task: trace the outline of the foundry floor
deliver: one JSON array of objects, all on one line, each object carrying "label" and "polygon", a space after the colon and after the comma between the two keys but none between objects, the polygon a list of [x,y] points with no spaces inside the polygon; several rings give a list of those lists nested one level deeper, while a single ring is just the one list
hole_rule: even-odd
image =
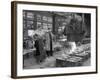
[{"label": "foundry floor", "polygon": [[[50,68],[55,67],[56,58],[54,56],[50,57],[48,57],[41,63],[40,64],[36,63],[36,61],[35,57],[31,56],[27,57],[29,58],[24,59],[24,69],[32,69],[45,68]],[[91,64],[90,59],[91,58],[88,59],[82,63],[82,66],[90,66],[90,62]]]}]

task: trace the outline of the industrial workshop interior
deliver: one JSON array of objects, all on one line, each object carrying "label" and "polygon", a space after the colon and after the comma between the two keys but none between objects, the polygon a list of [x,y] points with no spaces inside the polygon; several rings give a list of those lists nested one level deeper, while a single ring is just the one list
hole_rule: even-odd
[{"label": "industrial workshop interior", "polygon": [[36,69],[47,68],[51,68],[70,67],[78,67],[87,66],[91,66],[91,44],[91,14],[87,13],[83,13],[65,12],[47,11],[23,10],[23,55],[23,69]]}]

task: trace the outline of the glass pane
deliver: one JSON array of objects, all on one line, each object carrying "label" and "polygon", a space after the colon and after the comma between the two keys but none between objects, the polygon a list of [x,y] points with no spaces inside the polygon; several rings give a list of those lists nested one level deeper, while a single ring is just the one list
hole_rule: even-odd
[{"label": "glass pane", "polygon": [[33,21],[27,21],[27,24],[33,24]]},{"label": "glass pane", "polygon": [[33,23],[34,25],[33,21],[27,21],[27,28],[33,28]]},{"label": "glass pane", "polygon": [[43,20],[46,21],[47,21],[47,17],[45,16],[43,16]]},{"label": "glass pane", "polygon": [[50,17],[48,17],[48,22],[52,22],[52,18]]},{"label": "glass pane", "polygon": [[43,27],[42,26],[41,22],[37,22],[37,28]]},{"label": "glass pane", "polygon": [[62,25],[65,26],[66,24],[66,22],[63,22]]},{"label": "glass pane", "polygon": [[48,24],[48,29],[52,30],[52,24]]},{"label": "glass pane", "polygon": [[34,14],[31,12],[27,12],[27,18],[34,18]]},{"label": "glass pane", "polygon": [[43,29],[47,29],[48,27],[47,28],[47,23],[43,23]]},{"label": "glass pane", "polygon": [[30,29],[35,27],[33,25],[27,24],[27,27]]},{"label": "glass pane", "polygon": [[52,28],[52,24],[48,24],[48,27],[51,28]]},{"label": "glass pane", "polygon": [[33,21],[27,21],[27,27],[29,28],[33,28],[33,23],[34,25]]},{"label": "glass pane", "polygon": [[41,15],[37,15],[37,20],[41,20]]}]

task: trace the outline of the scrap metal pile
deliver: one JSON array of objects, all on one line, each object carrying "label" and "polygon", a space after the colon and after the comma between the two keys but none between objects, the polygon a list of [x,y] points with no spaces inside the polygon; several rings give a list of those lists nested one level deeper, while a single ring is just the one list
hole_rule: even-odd
[{"label": "scrap metal pile", "polygon": [[66,49],[62,50],[58,52],[56,53],[59,53],[55,56],[56,58],[56,67],[71,67],[78,66],[82,66],[82,65],[86,60],[90,58],[91,53],[90,50],[91,52],[90,47],[90,43],[86,44],[82,44],[82,45],[77,47],[77,48],[72,54],[68,54],[68,50]]}]

